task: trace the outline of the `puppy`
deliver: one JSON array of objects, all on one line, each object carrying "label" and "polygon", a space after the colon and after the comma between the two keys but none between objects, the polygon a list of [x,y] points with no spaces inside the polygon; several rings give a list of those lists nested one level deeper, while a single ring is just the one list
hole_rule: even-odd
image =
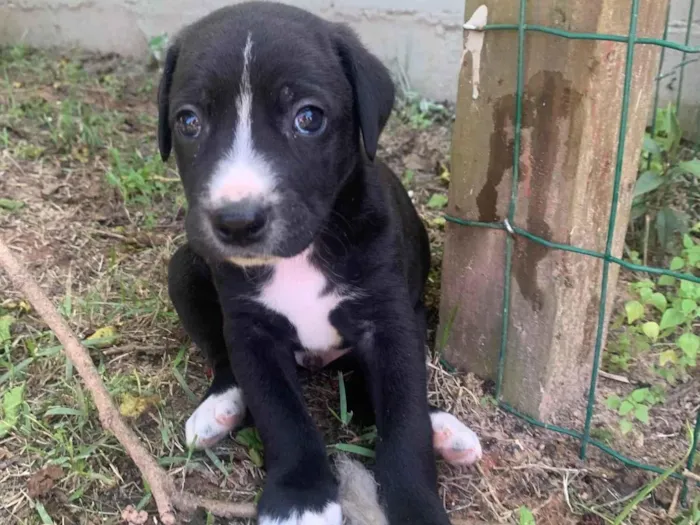
[{"label": "puppy", "polygon": [[266,481],[259,504],[259,522],[265,525],[341,525],[343,517],[324,442],[306,409],[297,375],[297,365],[317,368],[339,358],[364,379],[378,430],[375,471],[383,507],[390,524],[448,525],[449,521],[438,496],[434,448],[453,464],[476,462],[482,452],[475,434],[454,417],[429,407],[426,392],[424,286],[431,265],[427,233],[398,178],[375,158],[380,135],[394,104],[394,86],[387,70],[346,26],[327,22],[301,9],[271,2],[252,2],[219,9],[181,31],[169,49],[159,89],[159,149],[165,161],[173,149],[188,204],[186,222],[187,244],[178,249],[169,264],[169,293],[183,326],[195,344],[208,356],[214,371],[212,385],[186,425],[186,440],[199,448],[211,446],[239,425],[248,412],[263,439]]}]

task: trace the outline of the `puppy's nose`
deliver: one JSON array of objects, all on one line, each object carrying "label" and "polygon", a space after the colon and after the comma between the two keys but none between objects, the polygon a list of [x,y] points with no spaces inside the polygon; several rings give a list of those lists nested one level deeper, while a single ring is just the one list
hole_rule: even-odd
[{"label": "puppy's nose", "polygon": [[236,244],[243,245],[252,243],[260,239],[267,224],[268,214],[266,209],[259,205],[246,201],[233,204],[228,204],[216,210],[212,215],[212,222],[216,234],[222,242],[229,244]]}]

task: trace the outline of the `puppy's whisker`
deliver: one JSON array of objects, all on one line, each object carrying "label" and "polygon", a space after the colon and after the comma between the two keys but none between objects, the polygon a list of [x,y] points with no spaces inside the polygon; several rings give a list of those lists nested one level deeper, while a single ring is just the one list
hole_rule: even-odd
[{"label": "puppy's whisker", "polygon": [[341,256],[346,256],[349,252],[348,244],[347,239],[347,235],[345,235],[347,241],[345,241],[334,231],[328,226],[323,226],[321,232],[326,234],[333,239],[337,241],[339,245],[345,252]]},{"label": "puppy's whisker", "polygon": [[339,212],[335,210],[331,210],[331,214],[341,219],[344,224],[348,229],[348,230],[352,230],[352,226],[351,224],[344,215]]}]

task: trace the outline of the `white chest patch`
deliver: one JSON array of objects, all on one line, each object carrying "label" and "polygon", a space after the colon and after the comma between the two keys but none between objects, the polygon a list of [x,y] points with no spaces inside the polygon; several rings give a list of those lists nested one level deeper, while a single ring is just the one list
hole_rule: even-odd
[{"label": "white chest patch", "polygon": [[306,251],[296,257],[283,260],[275,264],[272,277],[262,290],[257,300],[270,309],[284,316],[294,327],[301,345],[308,351],[318,353],[337,349],[341,342],[341,337],[330,322],[329,315],[342,301],[348,298],[334,292],[324,293],[328,281],[321,271],[309,261],[310,252]]}]

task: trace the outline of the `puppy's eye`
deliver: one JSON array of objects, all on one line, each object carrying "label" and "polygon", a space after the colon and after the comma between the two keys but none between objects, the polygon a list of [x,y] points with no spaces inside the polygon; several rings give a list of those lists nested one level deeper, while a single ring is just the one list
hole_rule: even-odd
[{"label": "puppy's eye", "polygon": [[175,126],[177,131],[182,135],[188,138],[195,138],[200,134],[202,127],[201,121],[195,112],[191,110],[182,110],[177,114]]},{"label": "puppy's eye", "polygon": [[306,106],[297,113],[294,120],[295,129],[302,135],[315,135],[319,134],[324,130],[326,123],[326,119],[322,110],[316,107],[310,106]]}]

